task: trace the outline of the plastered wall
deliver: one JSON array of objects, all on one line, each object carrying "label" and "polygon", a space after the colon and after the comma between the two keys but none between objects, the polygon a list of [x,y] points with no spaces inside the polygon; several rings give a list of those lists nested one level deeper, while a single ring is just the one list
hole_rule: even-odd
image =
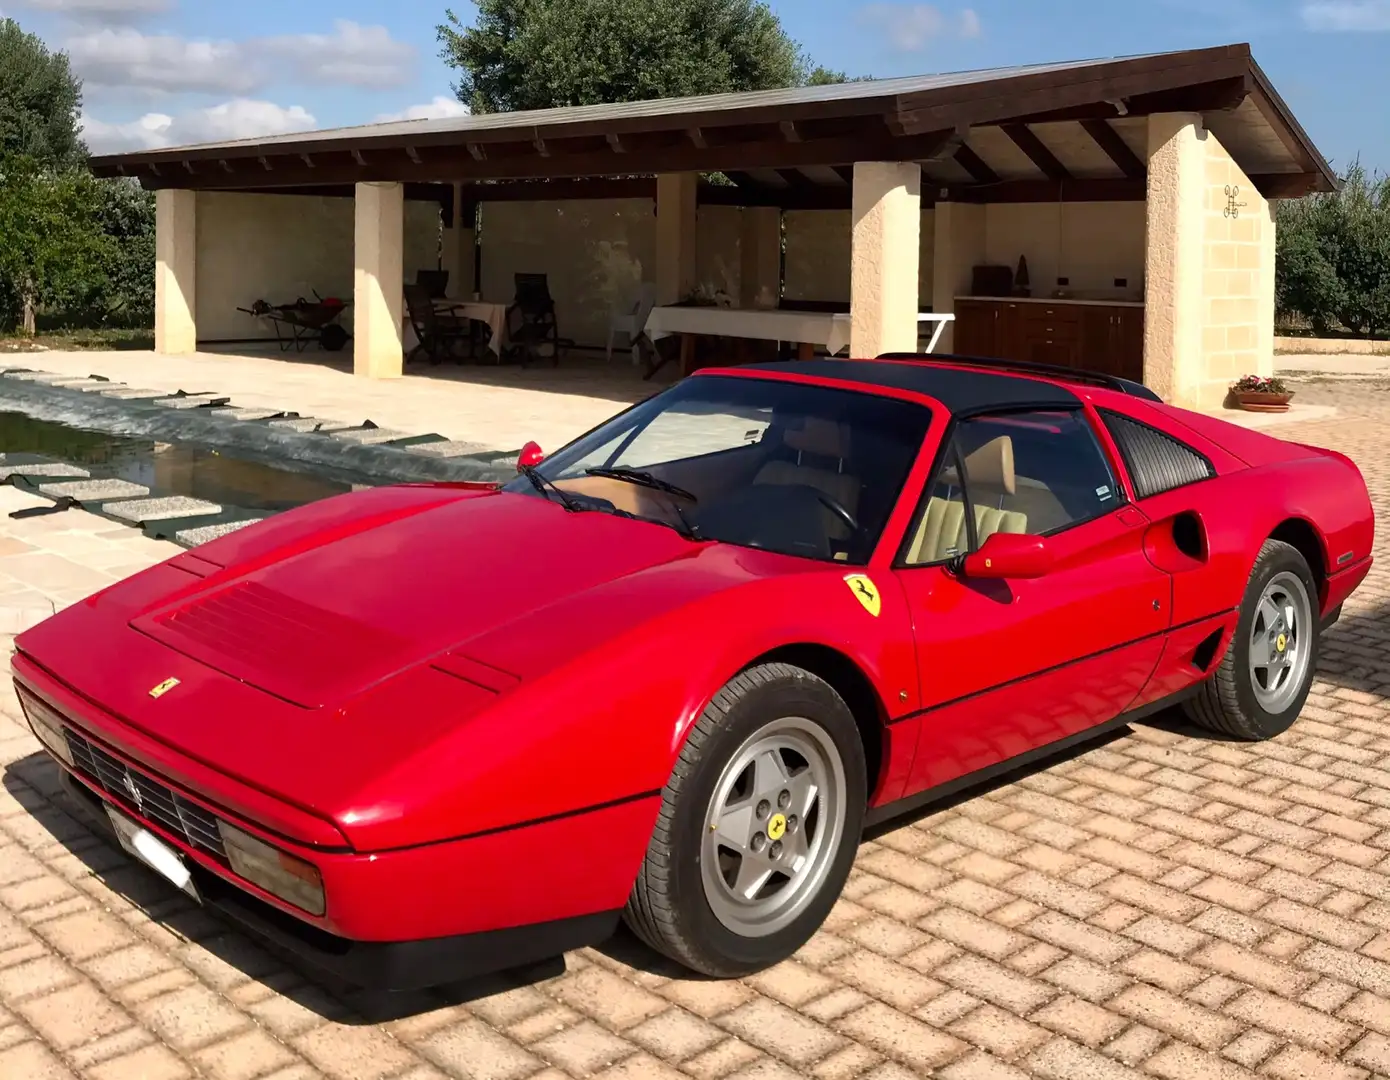
[{"label": "plastered wall", "polygon": [[[816,210],[812,211],[788,211],[785,215],[785,297],[795,300],[832,301],[848,304],[850,297],[851,214],[849,210]],[[934,210],[924,210],[922,214],[920,233],[919,296],[922,311],[932,305],[935,219]]]},{"label": "plastered wall", "polygon": [[[300,296],[312,299],[315,293],[350,300],[353,294],[354,199],[200,191],[197,195],[197,271],[196,316],[199,341],[275,337],[270,324],[235,310],[262,298],[273,304],[292,302]],[[405,202],[403,276],[408,282],[418,269],[438,267],[440,214],[436,202]],[[352,307],[341,317],[345,326],[352,327]]]}]

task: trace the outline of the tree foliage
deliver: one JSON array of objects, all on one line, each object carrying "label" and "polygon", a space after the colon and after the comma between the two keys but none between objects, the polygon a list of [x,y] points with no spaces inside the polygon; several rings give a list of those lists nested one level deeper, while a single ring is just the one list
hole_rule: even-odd
[{"label": "tree foliage", "polygon": [[153,315],[154,243],[154,198],[129,180],[97,180],[86,168],[87,153],[77,124],[82,91],[63,52],[51,52],[36,35],[25,33],[13,19],[0,19],[0,331],[19,325],[32,334],[42,312],[48,321],[91,328],[104,326],[147,327]]},{"label": "tree foliage", "polygon": [[466,26],[451,9],[437,31],[444,60],[461,73],[455,93],[476,112],[511,111],[777,88],[806,84],[813,77],[818,84],[846,81],[844,74],[813,67],[762,0],[494,0],[478,0],[476,23]]},{"label": "tree foliage", "polygon": [[86,152],[77,128],[77,115],[81,102],[81,83],[71,72],[67,54],[50,51],[36,35],[24,32],[14,19],[0,19],[0,156],[22,155],[45,167],[71,166],[85,159]]},{"label": "tree foliage", "polygon": [[1390,330],[1390,177],[1369,174],[1358,162],[1347,171],[1340,191],[1281,203],[1277,212],[1276,307],[1281,317],[1304,319],[1318,335],[1344,329],[1363,336],[1383,335]]}]

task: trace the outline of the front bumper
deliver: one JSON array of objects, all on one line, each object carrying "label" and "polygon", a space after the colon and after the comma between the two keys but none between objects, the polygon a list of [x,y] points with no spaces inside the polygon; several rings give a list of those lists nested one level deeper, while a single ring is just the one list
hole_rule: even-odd
[{"label": "front bumper", "polygon": [[[293,954],[309,966],[353,984],[394,991],[414,990],[536,962],[605,940],[615,931],[621,909],[568,917],[523,926],[407,941],[360,941],[329,933],[260,899],[190,860],[194,882],[203,902],[253,934]],[[99,796],[60,763],[61,783],[89,823],[115,840],[115,833]]]}]

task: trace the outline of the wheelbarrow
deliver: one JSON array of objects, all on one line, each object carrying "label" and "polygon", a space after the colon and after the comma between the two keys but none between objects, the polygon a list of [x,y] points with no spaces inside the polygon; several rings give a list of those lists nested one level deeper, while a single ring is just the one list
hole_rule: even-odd
[{"label": "wheelbarrow", "polygon": [[238,307],[238,311],[271,321],[282,352],[293,348],[297,352],[303,352],[311,342],[317,342],[322,349],[333,352],[341,351],[351,337],[338,320],[348,303],[335,297],[323,298],[316,293],[314,302],[301,297],[292,303],[273,305],[264,300],[256,300],[250,308]]}]

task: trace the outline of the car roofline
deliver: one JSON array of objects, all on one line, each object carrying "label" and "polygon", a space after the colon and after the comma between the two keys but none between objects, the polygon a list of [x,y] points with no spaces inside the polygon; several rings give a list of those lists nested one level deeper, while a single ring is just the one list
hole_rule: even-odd
[{"label": "car roofline", "polygon": [[1103,388],[1143,400],[1162,402],[1161,397],[1150,388],[1139,382],[1114,375],[1090,370],[1037,362],[977,357],[954,354],[939,354],[908,352],[881,353],[874,361],[906,363],[962,369],[985,369],[1003,375],[1029,378],[1070,388],[1074,385]]}]

